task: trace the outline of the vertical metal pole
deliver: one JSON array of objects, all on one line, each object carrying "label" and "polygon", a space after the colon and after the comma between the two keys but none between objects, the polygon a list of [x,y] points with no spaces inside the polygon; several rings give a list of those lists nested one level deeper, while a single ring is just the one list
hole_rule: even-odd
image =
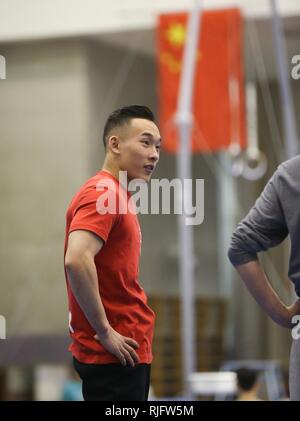
[{"label": "vertical metal pole", "polygon": [[[180,268],[181,321],[182,358],[183,370],[184,394],[187,398],[192,396],[188,379],[190,374],[195,371],[195,304],[194,281],[194,252],[193,227],[186,224],[186,218],[188,215],[188,206],[192,204],[191,197],[193,193],[184,186],[183,194],[183,213],[179,216]],[[187,36],[185,46],[176,117],[176,121],[179,130],[180,146],[177,158],[177,169],[178,175],[184,185],[184,180],[192,179],[191,156],[191,131],[193,122],[192,111],[192,94],[194,82],[195,67],[200,27],[200,20],[201,10],[199,1],[194,1],[194,5],[191,10],[189,17],[187,29]]]},{"label": "vertical metal pole", "polygon": [[[233,300],[233,287],[232,283],[234,275],[232,266],[228,264],[227,250],[229,246],[232,233],[234,230],[237,211],[236,199],[237,195],[236,178],[231,176],[230,173],[231,160],[227,153],[221,152],[219,154],[219,161],[220,163],[217,175],[217,186],[218,234],[218,257],[219,269],[218,273],[219,281],[219,296],[229,302],[229,300]],[[234,345],[234,316],[232,306],[228,306],[226,317],[228,321],[225,327],[224,337],[226,349],[231,351]]]},{"label": "vertical metal pole", "polygon": [[231,160],[227,153],[220,152],[218,157],[220,164],[218,168],[219,170],[217,174],[217,196],[218,222],[219,262],[220,271],[219,274],[219,295],[229,300],[232,296],[232,289],[233,269],[228,263],[227,251],[229,246],[232,233],[236,224],[235,222],[237,211],[236,198],[237,194],[236,187],[236,178],[230,175],[230,168]]},{"label": "vertical metal pole", "polygon": [[272,12],[272,20],[274,43],[275,47],[279,78],[279,82],[282,104],[286,151],[287,158],[291,158],[299,153],[299,146],[297,132],[292,95],[291,89],[288,78],[289,72],[287,64],[287,58],[285,46],[283,38],[282,24],[278,14],[276,0],[270,0]]}]

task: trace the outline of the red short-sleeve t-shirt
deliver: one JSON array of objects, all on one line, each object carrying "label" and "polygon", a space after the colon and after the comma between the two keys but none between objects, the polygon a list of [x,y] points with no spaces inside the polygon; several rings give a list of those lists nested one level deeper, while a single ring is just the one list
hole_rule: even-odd
[{"label": "red short-sleeve t-shirt", "polygon": [[[100,251],[95,257],[95,262],[98,278],[100,295],[109,323],[116,331],[125,336],[135,339],[140,344],[137,351],[141,363],[150,363],[152,359],[152,343],[155,315],[147,304],[147,299],[145,293],[138,280],[139,272],[139,262],[141,246],[141,233],[137,215],[125,209],[130,199],[130,194],[124,190],[116,179],[106,171],[100,171],[84,184],[72,200],[67,211],[66,222],[65,254],[67,249],[69,233],[76,230],[88,230],[100,237],[105,243]],[[93,338],[95,331],[89,323],[74,296],[70,287],[68,277],[65,270],[67,284],[69,307],[69,329],[73,341],[69,349],[79,362],[101,364],[119,362],[117,358],[106,350],[98,341]],[[115,203],[108,201],[115,198]]]}]

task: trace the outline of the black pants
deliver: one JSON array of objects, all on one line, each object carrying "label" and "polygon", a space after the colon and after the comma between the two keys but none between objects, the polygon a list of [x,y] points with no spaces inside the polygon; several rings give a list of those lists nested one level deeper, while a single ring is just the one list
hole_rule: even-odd
[{"label": "black pants", "polygon": [[151,366],[148,364],[138,364],[134,367],[128,366],[123,366],[120,364],[88,364],[79,362],[76,358],[73,358],[74,367],[82,380],[82,392],[85,401],[147,401],[148,397],[150,382],[150,372]]}]

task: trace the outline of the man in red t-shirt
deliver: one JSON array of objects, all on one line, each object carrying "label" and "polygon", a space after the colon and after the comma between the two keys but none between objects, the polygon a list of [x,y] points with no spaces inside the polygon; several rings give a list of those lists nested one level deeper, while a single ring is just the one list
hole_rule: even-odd
[{"label": "man in red t-shirt", "polygon": [[[74,366],[83,381],[83,395],[85,400],[147,400],[150,380],[150,366],[152,359],[152,341],[155,315],[148,306],[146,296],[138,281],[141,240],[140,228],[130,193],[126,189],[127,182],[136,179],[148,181],[159,159],[159,154],[161,138],[152,113],[147,107],[135,105],[116,110],[109,116],[104,128],[103,138],[106,154],[102,170],[84,184],[73,198],[67,211],[65,250],[65,269],[69,306],[69,326],[72,342],[70,349],[74,358]],[[122,182],[121,171],[125,172],[127,178]]]}]

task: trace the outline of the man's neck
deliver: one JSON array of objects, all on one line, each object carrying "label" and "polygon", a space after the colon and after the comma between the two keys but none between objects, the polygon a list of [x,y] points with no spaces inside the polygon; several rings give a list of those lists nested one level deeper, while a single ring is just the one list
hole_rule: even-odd
[{"label": "man's neck", "polygon": [[118,180],[119,180],[119,170],[120,172],[119,166],[111,162],[106,158],[104,161],[102,168],[102,170],[107,172],[110,174]]},{"label": "man's neck", "polygon": [[106,158],[104,162],[102,167],[102,171],[106,171],[119,181],[120,185],[126,190],[128,190],[128,182],[127,173],[121,170],[118,165]]}]

